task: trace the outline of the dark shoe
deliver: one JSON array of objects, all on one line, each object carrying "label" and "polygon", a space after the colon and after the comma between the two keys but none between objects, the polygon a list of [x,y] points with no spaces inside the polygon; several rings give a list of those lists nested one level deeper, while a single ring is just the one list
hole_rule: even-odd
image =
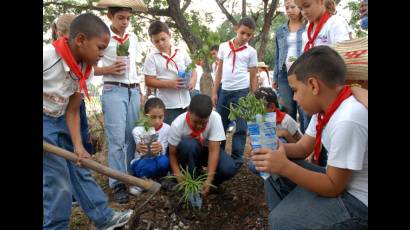
[{"label": "dark shoe", "polygon": [[126,184],[118,184],[118,185],[114,187],[114,201],[118,203],[123,204],[128,203],[129,200],[127,188],[125,185]]},{"label": "dark shoe", "polygon": [[159,179],[159,183],[160,183],[162,188],[167,191],[172,191],[177,187],[174,187],[178,184],[173,180],[164,178],[160,178],[162,179]]}]

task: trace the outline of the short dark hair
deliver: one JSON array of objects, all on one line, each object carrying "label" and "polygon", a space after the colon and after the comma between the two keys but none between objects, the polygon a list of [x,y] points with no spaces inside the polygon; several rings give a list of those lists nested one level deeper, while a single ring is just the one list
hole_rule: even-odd
[{"label": "short dark hair", "polygon": [[127,11],[132,12],[132,8],[124,7],[108,7],[108,14],[110,14],[114,16],[117,13],[121,11]]},{"label": "short dark hair", "polygon": [[208,95],[202,94],[198,94],[200,95],[196,95],[192,98],[188,109],[189,111],[197,116],[202,119],[207,118],[209,117],[212,111],[212,103],[211,99]]},{"label": "short dark hair", "polygon": [[323,81],[326,86],[333,88],[339,85],[343,85],[345,81],[346,69],[345,63],[340,55],[334,50],[328,46],[318,46],[310,49],[305,53],[304,53],[293,63],[288,72],[288,76],[292,75],[296,75],[297,80],[307,83],[306,82],[310,75],[317,75],[319,79]]},{"label": "short dark hair", "polygon": [[246,26],[253,30],[257,29],[256,28],[256,24],[253,18],[249,17],[243,17],[239,22],[237,26],[240,27],[242,25]]},{"label": "short dark hair", "polygon": [[84,33],[88,40],[94,37],[99,37],[105,34],[111,35],[109,29],[105,23],[98,17],[91,13],[86,13],[78,16],[71,22],[69,32],[69,39],[70,41],[76,37],[78,33]]},{"label": "short dark hair", "polygon": [[153,35],[160,34],[158,33],[164,32],[169,34],[169,29],[167,24],[163,22],[159,21],[155,21],[151,23],[148,29],[148,33],[150,37]]},{"label": "short dark hair", "polygon": [[151,98],[147,100],[144,106],[144,112],[145,114],[149,113],[150,110],[156,108],[163,109],[165,112],[165,105],[162,100],[156,97],[155,98]]},{"label": "short dark hair", "polygon": [[219,45],[218,44],[216,45],[211,46],[210,51],[214,51],[213,50],[219,51]]},{"label": "short dark hair", "polygon": [[266,87],[262,87],[258,89],[257,89],[254,94],[257,99],[264,99],[269,103],[273,103],[279,110],[279,106],[278,99],[276,93],[271,89],[273,88]]}]

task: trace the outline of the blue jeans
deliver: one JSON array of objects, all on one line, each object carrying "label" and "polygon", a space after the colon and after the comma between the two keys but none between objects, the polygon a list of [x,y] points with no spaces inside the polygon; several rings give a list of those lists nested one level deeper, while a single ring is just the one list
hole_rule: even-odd
[{"label": "blue jeans", "polygon": [[[247,87],[246,89],[236,90],[233,91],[221,90],[216,108],[221,117],[224,129],[226,133],[226,131],[230,122],[228,118],[230,112],[229,107],[230,109],[230,103],[238,104],[239,98],[244,97],[248,94],[249,91]],[[247,125],[246,121],[239,117],[236,121],[236,129],[234,133],[232,139],[232,153],[231,155],[234,160],[241,164],[243,163],[243,157],[246,140]],[[221,149],[225,150],[226,141],[221,142]]]},{"label": "blue jeans", "polygon": [[[322,197],[295,184],[286,178],[277,175],[273,175],[265,181],[265,197],[270,213],[268,219],[269,225],[269,229],[337,229],[355,229],[367,225],[368,217],[368,207],[352,195],[345,191],[342,194],[335,198]],[[305,168],[313,171],[325,173],[325,168],[319,167],[303,160],[299,160],[294,162]]]},{"label": "blue jeans", "polygon": [[[185,137],[181,139],[181,140],[176,149],[178,162],[185,170],[188,166],[188,170],[193,177],[198,177],[201,173],[201,166],[207,166],[208,162],[208,157],[209,151],[207,147],[202,147],[197,139],[189,138]],[[216,186],[220,185],[223,182],[231,178],[239,171],[241,164],[236,164],[235,162],[224,150],[220,149],[219,156],[218,164],[215,175],[214,180],[212,184]],[[195,176],[193,174],[195,169]]]},{"label": "blue jeans", "polygon": [[161,156],[154,157],[150,157],[142,158],[131,163],[131,167],[134,175],[141,178],[153,178],[158,179],[162,177],[166,176],[167,173],[169,169],[169,160],[167,156],[168,155],[159,155]]},{"label": "blue jeans", "polygon": [[81,102],[80,107],[80,124],[81,136],[84,147],[87,151],[88,153],[93,154],[94,154],[93,146],[92,145],[89,130],[87,117],[86,110],[86,106],[84,100],[84,98]]},{"label": "blue jeans", "polygon": [[177,117],[186,111],[186,109],[178,108],[174,109],[166,109],[164,120],[165,123],[169,125],[171,125],[171,124],[176,117]]},{"label": "blue jeans", "polygon": [[283,105],[285,108],[287,113],[295,120],[297,120],[297,116],[296,115],[298,111],[299,113],[300,128],[303,134],[304,134],[305,131],[309,123],[310,119],[307,115],[297,103],[293,99],[294,94],[292,89],[291,89],[289,85],[287,71],[285,67],[284,70],[283,70],[279,72],[278,85],[278,91],[283,101]]},{"label": "blue jeans", "polygon": [[[68,228],[71,213],[72,199],[72,195],[78,201],[81,207],[89,218],[95,223],[96,227],[100,228],[108,223],[113,218],[113,210],[108,207],[108,202],[107,197],[99,186],[93,179],[91,175],[90,170],[78,167],[70,161],[50,153],[43,152],[43,209],[44,213],[43,228],[48,230],[53,229],[59,230]],[[65,116],[54,118],[43,114],[43,139],[49,143],[70,151],[74,151],[67,126]]]},{"label": "blue jeans", "polygon": [[[105,131],[108,142],[108,163],[109,167],[124,173],[131,173],[130,162],[134,157],[135,147],[136,145],[133,138],[132,133],[135,123],[139,119],[140,99],[140,90],[137,88],[130,89],[123,87],[113,85],[105,84],[101,98],[102,106],[102,110],[104,114]],[[109,178],[109,186],[113,188],[120,183],[116,179]]]}]

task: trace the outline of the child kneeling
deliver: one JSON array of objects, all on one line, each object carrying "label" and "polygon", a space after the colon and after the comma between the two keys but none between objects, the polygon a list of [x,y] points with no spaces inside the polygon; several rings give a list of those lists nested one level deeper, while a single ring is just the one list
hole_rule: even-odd
[{"label": "child kneeling", "polygon": [[[148,178],[159,179],[167,174],[169,167],[169,162],[167,154],[168,139],[168,135],[170,128],[169,124],[164,123],[165,106],[161,99],[157,98],[149,98],[144,106],[144,113],[150,117],[150,129],[146,132],[145,127],[141,126],[135,127],[132,132],[136,145],[135,157],[131,162],[131,168],[134,175],[141,178]],[[143,191],[141,187],[134,186],[130,188],[130,194],[137,195]],[[149,144],[147,140],[143,141],[149,136],[157,140]]]}]

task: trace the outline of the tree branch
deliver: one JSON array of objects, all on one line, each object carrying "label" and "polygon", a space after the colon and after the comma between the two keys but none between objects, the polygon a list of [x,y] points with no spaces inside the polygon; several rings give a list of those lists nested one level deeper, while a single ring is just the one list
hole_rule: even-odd
[{"label": "tree branch", "polygon": [[191,2],[191,0],[187,0],[184,4],[181,10],[182,12],[183,13],[184,13],[190,4]]},{"label": "tree branch", "polygon": [[242,0],[242,17],[245,17],[246,15],[246,0]]},{"label": "tree branch", "polygon": [[43,7],[45,7],[51,5],[62,6],[68,8],[73,8],[84,10],[96,10],[101,12],[105,9],[95,7],[95,6],[91,4],[91,2],[88,3],[90,4],[85,5],[81,5],[73,4],[65,2],[48,1],[43,3]]},{"label": "tree branch", "polygon": [[215,1],[218,5],[221,10],[226,16],[230,22],[234,25],[237,25],[237,22],[231,14],[230,14],[219,0],[215,0]]}]

